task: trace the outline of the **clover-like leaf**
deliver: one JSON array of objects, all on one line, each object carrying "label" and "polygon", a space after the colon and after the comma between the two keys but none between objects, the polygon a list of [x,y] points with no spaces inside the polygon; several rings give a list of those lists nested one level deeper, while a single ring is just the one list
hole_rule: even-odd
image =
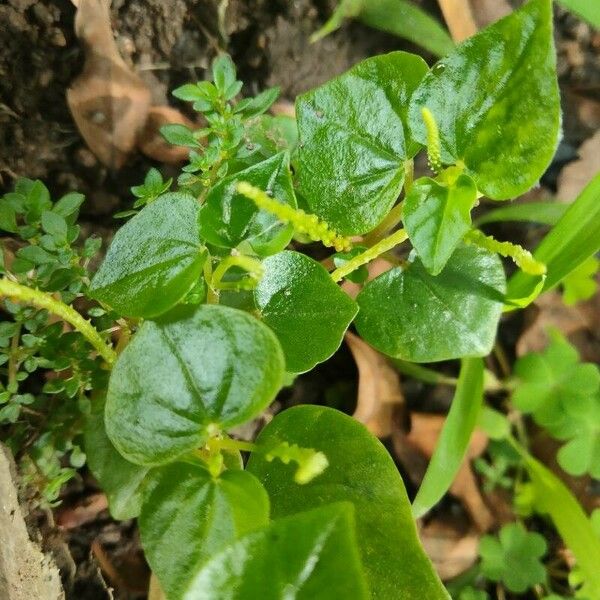
[{"label": "clover-like leaf", "polygon": [[308,371],[318,363],[327,359],[339,348],[345,332],[358,310],[356,303],[345,294],[333,281],[324,267],[306,255],[290,251],[285,251],[267,258],[263,263],[264,273],[255,290],[255,301],[265,323],[275,331],[284,351],[287,371],[297,373]]},{"label": "clover-like leaf", "polygon": [[442,183],[430,178],[423,178],[415,181],[405,200],[403,212],[403,220],[407,233],[423,264],[432,275],[436,275],[442,270],[449,258],[471,226],[471,210],[477,197],[477,189],[472,179],[465,175],[460,175],[453,183]]},{"label": "clover-like leaf", "polygon": [[461,245],[455,251],[440,274],[434,278],[428,273],[418,258],[404,268],[395,268],[381,275],[366,285],[357,298],[360,310],[356,319],[357,330],[368,343],[388,355],[413,362],[431,362],[467,356],[483,356],[491,352],[502,310],[506,285],[503,267],[497,255],[476,247]]},{"label": "clover-like leaf", "polygon": [[344,234],[362,234],[374,228],[390,210],[400,193],[404,179],[404,161],[414,156],[418,148],[407,133],[406,116],[409,98],[427,70],[426,63],[419,57],[401,52],[367,59],[340,76],[298,98],[296,104],[300,140],[298,158],[300,189],[311,210]]},{"label": "clover-like leaf", "polygon": [[238,538],[269,523],[269,500],[265,489],[253,475],[241,470],[227,470],[214,479],[202,465],[178,462],[155,470],[156,474],[144,501],[139,521],[141,539],[145,554],[153,571],[159,578],[162,588],[171,600],[182,598],[184,592],[203,564]]},{"label": "clover-like leaf", "polygon": [[255,318],[240,310],[216,305],[202,305],[197,309],[171,312],[158,322],[146,321],[119,357],[113,369],[109,382],[105,415],[107,433],[121,454],[133,462],[148,465],[156,465],[172,461],[182,454],[199,447],[207,438],[209,430],[232,427],[252,418],[272,401],[282,383],[284,362],[280,345],[270,329]]},{"label": "clover-like leaf", "polygon": [[346,503],[338,503],[273,522],[269,527],[244,537],[213,557],[196,575],[183,596],[183,600],[246,600],[250,599],[275,600],[286,598],[301,600],[367,600],[369,596],[362,572],[356,544],[352,506]]},{"label": "clover-like leaf", "polygon": [[547,545],[543,536],[537,533],[529,532],[520,524],[512,523],[502,527],[498,537],[488,535],[481,538],[479,550],[482,559],[481,568],[483,575],[492,581],[501,582],[511,591],[517,593],[523,593],[529,588],[546,581],[546,570],[540,559],[544,556],[547,550]]},{"label": "clover-like leaf", "polygon": [[144,208],[118,231],[109,248],[104,261],[91,282],[90,293],[91,297],[106,303],[124,316],[151,318],[166,312],[181,300],[199,278],[207,255],[200,237],[198,224],[199,204],[192,195],[180,193],[167,193]]},{"label": "clover-like leaf", "polygon": [[252,201],[236,191],[236,186],[239,181],[245,181],[265,191],[276,200],[296,208],[297,205],[289,168],[289,156],[283,152],[224,179],[211,189],[200,212],[200,231],[203,238],[208,242],[220,247],[233,248],[245,240],[255,253],[261,256],[277,253],[287,246],[293,236],[293,227],[278,220],[276,216],[259,209]]},{"label": "clover-like leaf", "polygon": [[552,30],[552,0],[530,0],[521,8],[460,44],[455,51],[438,63],[425,77],[412,97],[409,115],[411,132],[415,139],[422,144],[427,143],[427,131],[421,112],[426,106],[437,121],[441,141],[442,161],[446,164],[462,163],[480,191],[491,198],[501,200],[512,198],[525,192],[537,182],[551,161],[559,139],[560,108]]},{"label": "clover-like leaf", "polygon": [[413,598],[446,599],[447,595],[418,540],[410,505],[401,477],[392,459],[382,444],[361,423],[338,411],[323,406],[305,405],[286,410],[278,415],[262,430],[256,442],[260,446],[269,448],[281,440],[307,448],[312,448],[326,455],[329,465],[325,471],[304,485],[298,485],[294,480],[295,466],[277,461],[269,462],[264,453],[252,453],[247,468],[265,485],[271,499],[273,518],[278,518],[334,502],[347,501],[354,504],[359,548],[367,579],[373,598],[405,600]]},{"label": "clover-like leaf", "polygon": [[514,368],[517,383],[512,399],[514,406],[523,412],[532,414],[535,421],[556,437],[568,437],[570,433],[576,433],[577,429],[572,422],[569,412],[573,407],[581,406],[588,399],[596,396],[600,387],[600,372],[595,364],[581,363],[576,349],[571,345],[556,331],[550,331],[551,343],[543,352],[535,352],[527,354],[516,361]]}]

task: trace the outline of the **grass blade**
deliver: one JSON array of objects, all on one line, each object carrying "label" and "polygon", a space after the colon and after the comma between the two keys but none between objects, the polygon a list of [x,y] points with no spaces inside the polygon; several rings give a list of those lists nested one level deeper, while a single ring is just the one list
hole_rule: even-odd
[{"label": "grass blade", "polygon": [[462,358],[459,380],[450,410],[424,478],[413,504],[413,513],[416,518],[420,517],[433,507],[443,496],[449,488],[464,459],[472,433],[476,425],[481,408],[483,396],[484,372],[483,361],[479,358]]},{"label": "grass blade", "polygon": [[476,219],[474,223],[475,227],[479,227],[485,224],[500,222],[512,222],[516,221],[521,222],[537,223],[552,226],[556,225],[568,209],[569,205],[557,202],[533,202],[535,203],[509,205],[494,209]]}]

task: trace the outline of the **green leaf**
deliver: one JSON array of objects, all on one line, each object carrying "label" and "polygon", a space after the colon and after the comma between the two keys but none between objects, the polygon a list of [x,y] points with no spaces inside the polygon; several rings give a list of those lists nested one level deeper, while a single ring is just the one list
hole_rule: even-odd
[{"label": "green leaf", "polygon": [[402,480],[392,459],[382,444],[362,425],[350,417],[333,409],[310,404],[289,409],[279,414],[260,433],[256,443],[267,448],[282,440],[322,452],[327,456],[330,465],[321,475],[304,485],[297,485],[293,479],[295,466],[274,461],[269,463],[261,453],[253,453],[247,467],[266,487],[271,500],[273,518],[278,518],[339,501],[348,501],[354,503],[356,514],[357,539],[367,579],[373,598],[382,600],[424,598],[429,600],[444,599],[448,596],[433,569],[419,542],[408,499]]},{"label": "green leaf", "polygon": [[600,5],[590,0],[558,0],[560,4],[561,4],[587,21],[596,28],[600,30]]},{"label": "green leaf", "polygon": [[139,521],[141,540],[145,555],[153,572],[158,576],[162,588],[171,600],[181,599],[203,564],[238,538],[269,524],[269,498],[264,488],[254,476],[241,470],[223,472],[218,478],[213,478],[202,465],[188,463],[175,463],[157,470],[144,501]]},{"label": "green leaf", "polygon": [[328,506],[276,521],[266,529],[247,535],[212,558],[194,578],[183,596],[183,600],[246,600],[250,599],[279,600],[286,598],[301,600],[366,600],[369,596],[362,573],[355,539],[352,507],[345,503]]},{"label": "green leaf", "polygon": [[[565,277],[589,258],[600,250],[600,172],[594,178],[572,204],[568,208],[565,214],[540,243],[534,253],[534,258],[547,265],[547,275],[543,288],[544,292],[551,289],[561,282]],[[510,279],[508,288],[510,297],[522,297],[528,295],[538,282],[537,278],[519,271]]]},{"label": "green leaf", "polygon": [[0,230],[6,231],[12,233],[17,233],[16,213],[13,207],[7,202],[5,196],[0,203]]},{"label": "green leaf", "polygon": [[597,567],[600,563],[600,541],[595,532],[591,522],[569,489],[548,469],[514,442],[513,443],[523,458],[533,484],[535,493],[535,507],[536,511],[549,515],[562,538],[575,557],[582,577],[584,581],[584,586],[579,592],[582,597],[587,597],[591,600],[600,600],[600,571]]},{"label": "green leaf", "polygon": [[357,298],[360,309],[355,322],[359,334],[371,345],[390,356],[413,362],[432,362],[467,356],[485,356],[492,350],[502,309],[505,289],[505,278],[502,265],[497,255],[476,247],[461,245],[456,250],[441,273],[435,277],[429,275],[418,258],[404,268],[395,268],[381,275],[366,285]]},{"label": "green leaf", "polygon": [[265,90],[253,98],[249,99],[247,103],[244,105],[242,110],[237,109],[235,112],[241,112],[244,118],[250,119],[248,118],[256,117],[266,112],[277,99],[280,93],[280,87],[273,87]]},{"label": "green leaf", "polygon": [[49,211],[44,211],[41,216],[41,222],[43,230],[54,238],[58,242],[64,243],[66,240],[68,229],[68,225],[64,217],[57,213]]},{"label": "green leaf", "polygon": [[263,190],[280,202],[296,208],[296,201],[288,162],[289,158],[287,153],[283,152],[222,180],[210,191],[200,212],[200,233],[206,241],[219,247],[234,248],[245,240],[256,254],[263,256],[280,252],[289,244],[293,234],[293,227],[278,220],[274,215],[258,209],[254,203],[236,191],[236,186],[239,181],[246,181]]},{"label": "green leaf", "polygon": [[564,303],[568,306],[590,299],[595,294],[598,289],[598,283],[595,278],[600,269],[600,260],[594,256],[591,256],[582,263],[562,279],[563,293],[562,298]]},{"label": "green leaf", "polygon": [[474,224],[478,228],[485,224],[501,222],[509,222],[518,221],[543,224],[553,226],[559,221],[568,209],[570,205],[557,202],[532,202],[523,204],[512,204],[507,206],[503,206],[489,211],[475,220]]},{"label": "green leaf", "polygon": [[129,462],[121,456],[107,436],[104,423],[104,403],[95,402],[91,412],[86,419],[84,434],[84,442],[88,467],[99,482],[108,499],[111,515],[118,520],[124,520],[134,518],[139,515],[142,501],[143,487],[150,469]]},{"label": "green leaf", "polygon": [[70,224],[74,223],[81,205],[85,199],[84,195],[76,192],[72,192],[63,196],[57,201],[52,209],[52,211],[58,214],[67,220]]},{"label": "green leaf", "polygon": [[546,581],[546,570],[540,559],[547,553],[547,545],[543,536],[537,533],[527,532],[521,523],[512,523],[502,527],[498,537],[488,535],[481,537],[479,550],[482,559],[481,566],[482,575],[493,581],[501,582],[511,591],[517,593],[523,593],[529,588]]},{"label": "green leaf", "polygon": [[311,210],[343,234],[361,234],[373,229],[387,214],[397,199],[404,181],[404,162],[416,154],[418,147],[407,133],[406,123],[408,100],[428,68],[420,57],[401,52],[394,53],[367,59],[340,76],[298,98],[296,104],[300,140],[298,158],[300,190]]},{"label": "green leaf", "polygon": [[462,360],[461,370],[458,383],[448,416],[442,430],[423,480],[413,504],[413,513],[416,518],[421,517],[433,507],[444,495],[450,487],[465,457],[472,433],[476,425],[481,408],[483,396],[484,371],[483,362],[480,358],[467,358]]},{"label": "green leaf", "polygon": [[212,72],[214,84],[218,91],[222,94],[236,81],[236,68],[230,56],[226,54],[221,54],[212,62]]},{"label": "green leaf", "polygon": [[472,179],[465,175],[460,175],[453,184],[444,184],[430,178],[421,178],[414,183],[406,197],[403,212],[403,221],[410,239],[426,269],[433,275],[437,275],[443,268],[461,240],[471,227],[471,210],[477,198],[477,189]]},{"label": "green leaf", "polygon": [[108,250],[104,261],[91,282],[90,293],[91,297],[106,303],[123,315],[148,318],[162,314],[179,302],[188,292],[201,275],[206,256],[199,233],[198,222],[200,205],[192,195],[169,192],[144,208],[117,232]]},{"label": "green leaf", "polygon": [[162,464],[173,460],[185,452],[200,447],[215,428],[226,428],[241,424],[260,413],[274,398],[282,383],[284,362],[281,349],[273,333],[255,318],[242,311],[218,305],[202,305],[194,312],[187,310],[172,311],[159,322],[146,321],[119,357],[113,369],[109,382],[105,415],[107,433],[121,454],[133,462],[147,465]]},{"label": "green leaf", "polygon": [[418,6],[408,0],[365,0],[358,16],[359,20],[367,25],[411,41],[438,56],[443,56],[452,52],[455,46],[450,36],[441,24]]},{"label": "green leaf", "polygon": [[345,332],[358,310],[356,303],[345,294],[332,280],[324,267],[306,255],[290,251],[285,251],[267,258],[263,263],[264,273],[254,292],[256,304],[265,323],[276,333],[284,352],[287,372],[299,373],[307,371],[328,358],[339,348]]},{"label": "green leaf", "polygon": [[514,368],[514,374],[517,379],[517,385],[512,397],[513,405],[523,412],[532,414],[535,421],[550,432],[554,436],[563,439],[578,431],[571,414],[573,407],[585,403],[586,399],[596,396],[600,388],[600,372],[597,366],[591,363],[581,363],[576,349],[567,342],[558,332],[554,331],[551,335],[551,343],[543,352],[527,354],[516,361]]},{"label": "green leaf", "polygon": [[201,146],[200,142],[195,137],[189,128],[180,124],[168,124],[160,127],[160,132],[167,142],[171,144],[181,146],[193,148],[197,148]]},{"label": "green leaf", "polygon": [[558,142],[560,118],[560,110],[553,41],[551,0],[531,0],[521,8],[460,44],[454,52],[435,66],[426,76],[412,97],[410,109],[410,126],[413,137],[424,146],[427,142],[427,131],[420,111],[426,106],[437,121],[441,140],[442,162],[447,164],[462,163],[466,166],[466,173],[473,177],[479,190],[492,199],[501,200],[512,198],[525,192],[537,182],[550,163]]}]

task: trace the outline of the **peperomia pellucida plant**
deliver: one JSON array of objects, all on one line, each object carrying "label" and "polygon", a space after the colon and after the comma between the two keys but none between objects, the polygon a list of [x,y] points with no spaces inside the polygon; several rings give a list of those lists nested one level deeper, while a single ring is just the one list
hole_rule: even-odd
[{"label": "peperomia pellucida plant", "polygon": [[[162,130],[167,141],[190,148],[189,160],[174,186],[154,170],[132,191],[137,199],[92,279],[71,246],[77,237],[75,200],[52,203],[38,182],[24,181],[3,200],[1,227],[27,242],[5,266],[0,291],[17,324],[2,331],[9,381],[1,396],[16,416],[26,402],[19,397],[20,368],[30,356],[21,355],[21,332],[50,329],[88,343],[83,368],[63,376],[48,355],[46,337],[32,353],[38,367],[59,372],[45,392],[78,396],[86,422],[84,439],[88,465],[109,497],[111,512],[117,520],[137,517],[146,558],[169,600],[282,598],[335,599],[448,598],[418,540],[413,516],[425,514],[448,489],[476,424],[517,449],[538,489],[551,489],[546,471],[510,433],[511,424],[499,413],[481,408],[484,372],[481,358],[491,352],[502,312],[521,308],[565,278],[598,250],[598,177],[560,219],[534,254],[515,244],[490,237],[472,225],[471,212],[481,198],[509,201],[534,187],[553,157],[561,131],[550,0],[531,0],[520,9],[466,41],[430,69],[420,57],[399,51],[365,60],[342,75],[296,99],[296,119],[266,115],[278,90],[239,100],[242,87],[230,58],[221,55],[213,64],[211,80],[182,86],[173,93],[203,115],[204,128],[169,125]],[[395,464],[379,441],[361,425],[335,409],[305,405],[280,412],[253,441],[239,440],[234,429],[262,414],[286,382],[331,357],[351,323],[368,344],[404,364],[460,359],[463,363],[448,424],[412,508]],[[572,549],[581,567],[585,592],[594,599],[594,541],[591,554]],[[331,261],[318,262],[297,249],[313,241],[331,249]],[[414,159],[426,151],[431,175],[415,179]],[[367,265],[380,257],[390,268],[370,281]],[[500,255],[514,260],[518,272],[507,282]],[[338,285],[347,279],[362,287],[355,301]],[[84,301],[91,324],[75,308]],[[84,257],[98,250],[92,242]]]}]

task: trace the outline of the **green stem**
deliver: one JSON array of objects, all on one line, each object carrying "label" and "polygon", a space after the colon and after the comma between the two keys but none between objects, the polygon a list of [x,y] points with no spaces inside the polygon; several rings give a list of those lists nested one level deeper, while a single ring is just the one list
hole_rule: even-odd
[{"label": "green stem", "polygon": [[19,325],[17,331],[13,337],[11,341],[11,345],[9,362],[8,367],[8,383],[9,389],[13,387],[17,383],[18,363],[18,355],[20,335],[21,329],[21,325]]},{"label": "green stem", "polygon": [[11,281],[5,278],[0,278],[0,296],[8,297],[15,301],[33,305],[38,308],[47,310],[70,324],[85,337],[110,366],[115,362],[117,355],[111,346],[106,343],[95,328],[71,307],[55,299],[50,295],[41,291]]},{"label": "green stem", "polygon": [[331,273],[332,278],[336,283],[363,265],[368,263],[408,239],[408,236],[404,229],[400,229],[389,236],[383,239],[364,252],[351,259],[343,265]]},{"label": "green stem", "polygon": [[401,202],[394,206],[379,225],[364,237],[363,244],[367,246],[371,246],[379,241],[391,230],[400,223],[402,218],[403,202]]}]

